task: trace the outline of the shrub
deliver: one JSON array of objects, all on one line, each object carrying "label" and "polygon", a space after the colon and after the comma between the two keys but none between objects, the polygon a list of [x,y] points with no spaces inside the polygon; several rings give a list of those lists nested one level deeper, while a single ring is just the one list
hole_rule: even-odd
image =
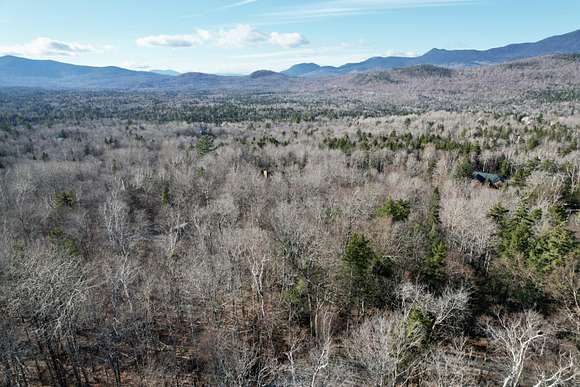
[{"label": "shrub", "polygon": [[431,332],[434,322],[433,316],[429,313],[423,310],[417,306],[413,306],[410,311],[406,323],[406,330],[407,338],[419,338],[422,345],[426,344],[430,332]]},{"label": "shrub", "polygon": [[392,198],[388,198],[384,205],[379,208],[377,212],[379,216],[391,216],[394,221],[403,221],[407,220],[410,213],[410,202],[406,200],[393,200]]},{"label": "shrub", "polygon": [[532,150],[536,148],[540,143],[540,140],[536,137],[532,137],[528,139],[526,143],[526,146],[528,150]]},{"label": "shrub", "polygon": [[306,325],[310,321],[309,304],[308,292],[306,282],[303,277],[299,277],[296,281],[294,285],[286,292],[286,300],[292,307],[292,313],[295,319],[299,322]]},{"label": "shrub", "polygon": [[61,252],[69,256],[76,256],[80,255],[80,251],[75,240],[71,237],[65,233],[63,229],[59,227],[55,227],[50,230],[48,234],[48,238],[51,243]]},{"label": "shrub", "polygon": [[75,206],[77,202],[76,195],[75,191],[63,191],[61,192],[56,192],[53,196],[53,203],[56,208],[70,207],[71,208]]}]

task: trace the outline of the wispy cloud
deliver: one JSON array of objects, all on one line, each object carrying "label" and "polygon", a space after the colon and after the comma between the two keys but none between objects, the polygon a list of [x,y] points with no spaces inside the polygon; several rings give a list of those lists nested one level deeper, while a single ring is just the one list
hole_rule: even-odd
[{"label": "wispy cloud", "polygon": [[39,37],[28,43],[5,46],[0,46],[0,54],[18,55],[27,56],[52,56],[65,57],[76,56],[82,53],[87,53],[100,51],[100,50],[90,45],[72,42],[67,42],[59,41],[49,38],[43,37]]},{"label": "wispy cloud", "polygon": [[214,8],[209,9],[204,11],[187,14],[180,16],[181,19],[187,19],[201,17],[205,16],[209,14],[241,7],[248,5],[254,4],[258,2],[258,0],[243,0],[234,3],[228,4]]},{"label": "wispy cloud", "polygon": [[281,10],[259,14],[258,16],[270,18],[276,18],[283,22],[289,22],[297,20],[304,20],[320,18],[362,15],[376,13],[395,9],[454,6],[472,4],[481,0],[328,0],[312,4],[287,7]]},{"label": "wispy cloud", "polygon": [[346,50],[341,44],[334,46],[330,46],[311,48],[302,48],[291,51],[284,50],[265,53],[246,54],[231,56],[231,60],[224,62],[222,71],[244,73],[253,71],[259,68],[268,68],[272,70],[279,71],[286,69],[297,63],[304,62],[312,62],[324,65],[332,65],[336,66],[351,62],[359,62],[374,56],[380,55],[380,51],[369,49],[363,47]]},{"label": "wispy cloud", "polygon": [[386,56],[405,57],[416,57],[419,55],[418,52],[414,51],[402,51],[392,50],[388,50],[381,56]]},{"label": "wispy cloud", "polygon": [[221,29],[213,32],[198,29],[194,34],[176,35],[155,35],[138,38],[136,42],[138,46],[143,47],[153,46],[179,48],[197,46],[208,43],[220,48],[242,48],[267,44],[288,49],[306,45],[310,42],[303,35],[297,32],[284,33],[280,32],[262,32],[247,24],[241,24],[228,29]]},{"label": "wispy cloud", "polygon": [[[283,63],[296,64],[297,61],[313,61],[322,64],[343,64],[346,58],[362,58],[366,59],[370,57],[381,55],[381,51],[377,51],[365,46],[360,47],[343,44],[338,44],[313,48],[309,47],[291,51],[285,50],[269,52],[259,53],[242,54],[231,56],[232,59],[239,60],[262,60],[266,59],[272,63],[280,62]],[[327,59],[319,62],[319,58]]]},{"label": "wispy cloud", "polygon": [[322,65],[340,66],[346,63],[359,62],[372,57],[383,56],[403,56],[410,57],[419,55],[414,51],[381,50],[375,47],[369,46],[363,41],[359,41],[355,43],[342,42],[338,44],[314,47],[303,47],[291,51],[283,50],[266,52],[237,54],[229,57],[231,60],[224,62],[231,66],[223,70],[240,72],[251,71],[264,66],[266,62],[269,68],[276,71],[284,70],[297,63],[306,62],[312,62]]},{"label": "wispy cloud", "polygon": [[141,71],[148,71],[152,69],[152,67],[151,66],[138,63],[136,63],[129,61],[124,61],[120,63],[120,67],[128,69],[136,70]]},{"label": "wispy cloud", "polygon": [[259,0],[244,0],[242,1],[241,1],[221,7],[221,9],[226,9],[235,8],[251,4],[255,3]]}]

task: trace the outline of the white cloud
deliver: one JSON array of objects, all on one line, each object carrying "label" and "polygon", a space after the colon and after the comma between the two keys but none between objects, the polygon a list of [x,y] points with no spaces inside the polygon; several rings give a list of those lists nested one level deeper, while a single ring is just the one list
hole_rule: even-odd
[{"label": "white cloud", "polygon": [[94,46],[77,43],[71,43],[59,41],[44,37],[39,37],[28,43],[18,45],[4,46],[0,46],[0,53],[4,54],[28,56],[75,56],[82,53],[94,52],[98,51]]},{"label": "white cloud", "polygon": [[303,36],[297,32],[291,33],[284,33],[272,32],[270,35],[269,42],[274,45],[280,46],[286,48],[293,48],[308,44],[308,40]]},{"label": "white cloud", "polygon": [[301,34],[297,32],[285,33],[275,32],[267,33],[257,30],[253,26],[245,24],[241,24],[229,29],[222,29],[216,32],[212,32],[204,30],[197,30],[195,34],[187,35],[160,35],[143,37],[136,40],[137,45],[142,47],[151,46],[174,47],[189,47],[198,46],[205,43],[210,43],[219,48],[241,48],[260,45],[267,44],[284,48],[294,48],[308,44],[308,40]]},{"label": "white cloud", "polygon": [[217,47],[228,48],[241,48],[250,45],[262,43],[268,41],[268,36],[249,25],[239,25],[229,30],[220,30],[216,41]]},{"label": "white cloud", "polygon": [[141,37],[136,40],[137,45],[142,47],[153,46],[172,47],[176,48],[179,47],[188,47],[197,46],[207,41],[212,37],[209,31],[198,29],[195,34],[183,35],[160,35]]}]

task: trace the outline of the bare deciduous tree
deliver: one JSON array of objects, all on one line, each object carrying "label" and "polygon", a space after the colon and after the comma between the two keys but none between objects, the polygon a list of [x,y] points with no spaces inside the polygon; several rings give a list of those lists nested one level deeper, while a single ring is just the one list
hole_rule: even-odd
[{"label": "bare deciduous tree", "polygon": [[435,385],[439,387],[456,386],[476,385],[477,383],[474,370],[476,370],[477,365],[471,358],[472,352],[467,343],[467,338],[459,337],[453,339],[449,345],[441,345],[434,349],[429,360],[429,370],[427,380]]},{"label": "bare deciduous tree", "polygon": [[505,370],[504,378],[502,383],[504,387],[512,386],[513,387],[518,386],[533,347],[541,342],[548,335],[547,327],[541,316],[537,313],[533,311],[527,311],[521,314],[508,317],[499,315],[497,323],[486,323],[485,328],[499,354],[504,361],[500,364]]},{"label": "bare deciduous tree", "polygon": [[329,366],[333,349],[332,330],[332,325],[333,313],[328,310],[324,310],[317,314],[319,318],[317,322],[317,345],[311,353],[311,360],[313,365],[312,370],[312,375],[310,381],[310,386],[315,387],[318,383],[318,379],[321,373]]},{"label": "bare deciduous tree", "polygon": [[112,192],[110,196],[101,207],[101,213],[103,217],[104,225],[108,239],[117,249],[126,254],[128,251],[130,239],[130,232],[128,220],[128,210],[127,205],[121,200],[121,192],[117,189]]},{"label": "bare deciduous tree", "polygon": [[423,355],[415,355],[414,350],[420,346],[422,341],[421,335],[408,332],[406,324],[411,310],[407,310],[401,313],[388,313],[376,316],[362,323],[352,334],[345,346],[352,361],[364,368],[368,375],[367,383],[382,386],[394,386],[400,384],[405,384],[420,373],[425,359]]},{"label": "bare deciduous tree", "polygon": [[571,385],[578,382],[580,375],[579,360],[578,353],[575,354],[571,353],[558,353],[558,362],[551,370],[545,370],[543,366],[537,372],[537,381],[534,385],[534,387],[551,387]]}]

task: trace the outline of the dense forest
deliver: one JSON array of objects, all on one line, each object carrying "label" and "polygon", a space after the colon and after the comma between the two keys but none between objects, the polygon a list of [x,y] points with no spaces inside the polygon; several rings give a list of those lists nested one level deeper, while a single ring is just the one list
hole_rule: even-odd
[{"label": "dense forest", "polygon": [[[320,96],[314,92],[231,94],[3,90],[0,94],[0,381],[5,385],[111,385],[362,386],[429,385],[573,386],[580,381],[580,88],[580,61],[567,57],[477,69],[438,71],[428,67],[352,76],[349,85]],[[559,60],[558,71],[548,65]]]}]

